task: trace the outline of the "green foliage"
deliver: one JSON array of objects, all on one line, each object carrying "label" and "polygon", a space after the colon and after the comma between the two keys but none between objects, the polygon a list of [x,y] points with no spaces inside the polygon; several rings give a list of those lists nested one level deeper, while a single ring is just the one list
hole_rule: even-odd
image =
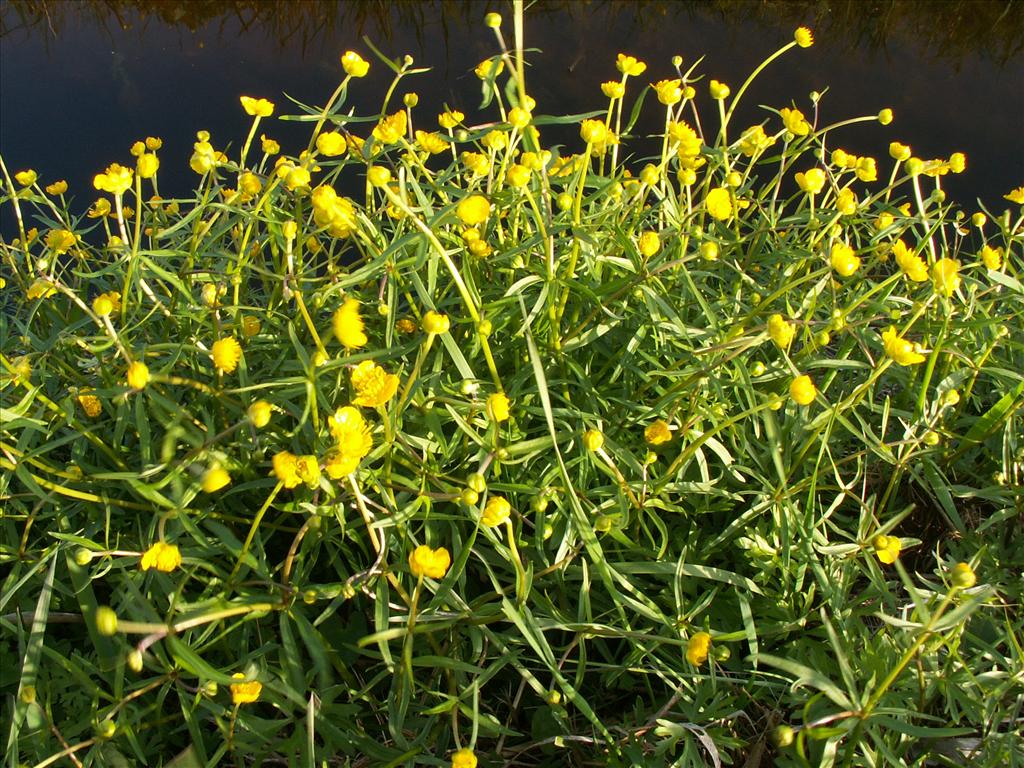
[{"label": "green foliage", "polygon": [[[13,764],[152,765],[470,765],[469,748],[484,765],[824,765],[1023,764],[1021,611],[1024,362],[1021,189],[1006,195],[1014,209],[965,217],[941,193],[942,175],[963,170],[962,156],[924,161],[894,145],[890,163],[834,150],[850,122],[890,122],[890,114],[826,124],[827,100],[814,99],[806,114],[768,108],[763,124],[736,131],[729,119],[761,67],[729,96],[691,69],[649,89],[629,77],[644,65],[620,60],[622,90],[589,115],[549,116],[526,95],[522,50],[502,51],[503,70],[480,68],[487,119],[445,114],[438,134],[421,132],[434,119],[396,96],[417,71],[400,61],[379,115],[356,117],[342,109],[348,89],[359,87],[360,58],[345,55],[346,78],[325,104],[280,117],[311,125],[309,146],[281,156],[267,140],[274,104],[242,98],[254,124],[236,159],[218,151],[201,131],[190,163],[200,179],[194,198],[157,198],[159,140],[136,144],[134,169],[112,165],[96,182],[107,194],[84,215],[61,188],[3,166],[6,205],[20,232],[4,253],[0,554],[6,566],[0,605],[6,759]],[[666,110],[664,135],[630,136],[640,108]],[[570,126],[579,154],[545,149],[544,134]]]}]

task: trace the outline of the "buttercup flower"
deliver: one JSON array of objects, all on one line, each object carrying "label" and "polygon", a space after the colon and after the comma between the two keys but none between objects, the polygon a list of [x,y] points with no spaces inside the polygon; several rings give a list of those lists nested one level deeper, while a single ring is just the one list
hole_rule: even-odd
[{"label": "buttercup flower", "polygon": [[507,122],[515,128],[521,130],[527,127],[532,119],[532,115],[529,110],[519,107],[513,107],[508,113],[507,118]]},{"label": "buttercup flower", "polygon": [[625,92],[625,86],[619,81],[608,81],[601,84],[602,93],[608,98],[613,99],[622,98]]},{"label": "buttercup flower", "polygon": [[343,238],[347,237],[355,230],[357,223],[354,205],[348,198],[338,196],[334,189],[328,185],[319,185],[311,194],[311,201],[315,223],[321,227],[326,227],[329,234],[334,237]]},{"label": "buttercup flower", "polygon": [[976,574],[968,563],[960,562],[955,565],[950,571],[951,580],[954,586],[961,589],[968,589],[972,587],[976,584],[977,580]]},{"label": "buttercup flower", "polygon": [[730,93],[730,89],[728,85],[719,81],[712,79],[709,84],[709,91],[712,99],[718,100],[722,100],[728,97]]},{"label": "buttercup flower", "polygon": [[767,135],[761,125],[757,125],[749,128],[742,134],[739,144],[740,151],[747,157],[751,157],[758,152],[762,152],[774,144],[775,139]]},{"label": "buttercup flower", "polygon": [[811,30],[805,26],[801,26],[794,31],[794,39],[799,46],[803,48],[807,48],[813,45],[814,39]]},{"label": "buttercup flower", "polygon": [[914,282],[925,282],[928,278],[928,271],[927,266],[923,260],[909,250],[902,240],[897,239],[892,247],[892,252],[898,266],[908,279]]},{"label": "buttercup flower", "polygon": [[646,442],[651,445],[660,445],[669,442],[672,438],[672,434],[669,425],[663,419],[658,419],[646,427],[644,433]]},{"label": "buttercup flower", "polygon": [[449,130],[454,128],[464,120],[465,116],[461,111],[455,110],[451,110],[443,113],[438,116],[438,122],[441,127]]},{"label": "buttercup flower", "polygon": [[407,133],[407,115],[404,110],[401,110],[389,116],[382,118],[372,132],[373,137],[379,142],[383,144],[390,144],[398,142]]},{"label": "buttercup flower", "polygon": [[333,326],[335,335],[339,342],[348,349],[354,349],[367,345],[368,339],[364,331],[364,325],[359,313],[359,302],[353,298],[348,298],[333,316]]},{"label": "buttercup flower", "polygon": [[226,337],[215,342],[212,346],[211,353],[214,366],[220,373],[232,373],[236,368],[242,356],[242,348],[238,341],[233,337]]},{"label": "buttercup flower", "polygon": [[519,164],[515,164],[510,167],[506,173],[506,179],[511,187],[518,188],[525,187],[529,182],[532,172],[530,168],[524,165]]},{"label": "buttercup flower", "polygon": [[261,134],[261,148],[263,152],[269,156],[275,155],[280,152],[280,146],[278,142],[272,138],[268,138],[265,134]]},{"label": "buttercup flower", "polygon": [[608,134],[608,128],[602,120],[588,119],[581,122],[580,135],[583,140],[589,144],[601,144],[606,141]]},{"label": "buttercup flower", "polygon": [[786,320],[781,314],[774,314],[769,318],[768,325],[768,329],[769,335],[772,340],[780,349],[785,350],[789,347],[795,335],[796,329],[794,325]]},{"label": "buttercup flower", "polygon": [[1007,194],[1002,197],[1011,202],[1024,205],[1024,186],[1021,186],[1012,190]]},{"label": "buttercup flower", "polygon": [[656,83],[651,84],[657,95],[659,102],[665,105],[672,105],[677,103],[683,98],[682,83],[681,79],[674,79],[670,80],[662,80]]},{"label": "buttercup flower", "polygon": [[982,247],[980,256],[983,263],[987,269],[994,270],[1000,269],[1002,262],[1002,249],[998,248],[993,248],[987,245]]},{"label": "buttercup flower", "polygon": [[886,354],[902,366],[914,365],[924,361],[925,357],[915,349],[915,345],[899,336],[895,328],[891,327],[881,334]]},{"label": "buttercup flower", "polygon": [[638,240],[638,249],[643,256],[648,257],[652,256],[660,250],[661,245],[659,237],[657,233],[652,231],[646,231],[641,234]]},{"label": "buttercup flower", "polygon": [[899,142],[891,142],[889,145],[889,156],[900,162],[908,160],[912,154],[912,148]]},{"label": "buttercup flower", "polygon": [[141,362],[133,362],[128,366],[126,377],[128,385],[134,389],[143,389],[148,383],[150,379],[150,374],[147,366]]},{"label": "buttercup flower", "polygon": [[461,748],[452,755],[451,768],[477,768],[478,761],[473,751],[469,748]]},{"label": "buttercup flower", "polygon": [[34,184],[38,177],[37,173],[31,169],[26,170],[15,173],[14,178],[22,187],[28,187]]},{"label": "buttercup flower", "polygon": [[140,560],[140,570],[147,571],[153,568],[162,572],[171,572],[180,566],[182,561],[179,549],[176,545],[158,541],[149,548],[142,556]]},{"label": "buttercup flower", "polygon": [[791,399],[799,405],[808,405],[814,401],[817,395],[817,391],[812,379],[809,375],[804,374],[796,377],[790,383],[789,391]]},{"label": "buttercup flower", "polygon": [[500,496],[491,496],[488,501],[482,514],[482,523],[487,526],[492,527],[498,526],[510,518],[511,506],[507,500]]},{"label": "buttercup flower", "polygon": [[74,233],[64,229],[50,230],[45,239],[46,244],[49,249],[58,255],[64,254],[77,243],[78,239]]},{"label": "buttercup flower", "polygon": [[733,208],[728,188],[721,187],[710,189],[704,202],[710,216],[717,220],[726,220],[731,216]]},{"label": "buttercup flower", "polygon": [[353,370],[351,376],[351,382],[358,395],[352,401],[354,405],[370,407],[377,407],[385,404],[396,394],[399,383],[398,375],[388,373],[381,367],[371,360],[363,360]]},{"label": "buttercup flower", "polygon": [[113,312],[120,310],[121,304],[121,296],[119,292],[115,291],[109,291],[98,296],[94,299],[92,304],[94,313],[101,317],[109,315]]},{"label": "buttercup flower", "polygon": [[582,440],[585,448],[590,451],[595,452],[602,448],[604,441],[604,436],[598,429],[589,429],[583,433]]},{"label": "buttercup flower", "polygon": [[83,410],[89,418],[97,418],[102,412],[102,404],[97,396],[90,394],[91,390],[82,390],[77,397],[77,399]]},{"label": "buttercup flower", "polygon": [[301,480],[310,488],[316,488],[320,481],[321,475],[318,458],[313,455],[303,455],[295,457],[295,471],[297,476]]},{"label": "buttercup flower", "polygon": [[830,265],[837,273],[843,277],[848,277],[854,274],[860,266],[861,260],[850,246],[844,243],[837,243],[832,246],[830,257]]},{"label": "buttercup flower", "polygon": [[339,407],[328,419],[328,426],[336,442],[336,452],[328,456],[328,473],[332,478],[337,479],[354,471],[359,461],[371,451],[373,443],[370,428],[357,408],[350,406]]},{"label": "buttercup flower", "polygon": [[638,76],[642,74],[646,71],[647,67],[646,63],[639,61],[634,57],[619,53],[616,60],[616,67],[621,73],[631,76]]},{"label": "buttercup flower", "polygon": [[894,536],[876,535],[872,541],[872,546],[879,561],[885,564],[893,564],[899,556],[901,547],[901,543],[899,538]]},{"label": "buttercup flower", "polygon": [[711,637],[709,633],[702,631],[696,633],[690,637],[687,644],[686,659],[692,664],[699,667],[707,660],[711,642]]},{"label": "buttercup flower", "polygon": [[347,148],[347,142],[344,136],[340,132],[323,132],[317,137],[316,144],[317,151],[326,156],[331,157],[343,154]]},{"label": "buttercup flower", "polygon": [[220,466],[215,466],[208,469],[204,475],[202,481],[202,488],[205,493],[212,494],[230,484],[231,480],[229,473]]},{"label": "buttercup flower", "polygon": [[108,192],[117,195],[122,194],[131,187],[134,173],[131,169],[115,163],[109,166],[104,173],[95,175],[93,182],[96,189]]},{"label": "buttercup flower", "polygon": [[284,488],[289,489],[295,488],[300,484],[301,480],[298,474],[297,457],[288,451],[282,451],[274,455],[272,461],[272,473],[282,484]]},{"label": "buttercup flower", "polygon": [[422,322],[422,327],[425,332],[429,334],[439,334],[446,333],[449,329],[450,325],[450,321],[447,315],[431,310],[424,314]]},{"label": "buttercup flower", "polygon": [[486,403],[486,408],[489,418],[495,422],[500,423],[508,420],[510,416],[510,399],[503,393],[496,393],[489,396]]},{"label": "buttercup flower", "polygon": [[472,195],[465,198],[459,202],[456,208],[456,214],[460,221],[469,226],[475,226],[486,221],[490,213],[490,204],[485,196],[479,195]]},{"label": "buttercup flower", "polygon": [[60,195],[66,192],[68,188],[68,184],[66,180],[60,180],[46,186],[45,189],[48,194],[55,195]]},{"label": "buttercup flower", "polygon": [[931,273],[934,288],[937,293],[948,298],[956,291],[962,281],[958,274],[960,265],[959,261],[947,258],[937,260],[932,266]]},{"label": "buttercup flower", "polygon": [[851,188],[844,188],[838,194],[836,200],[836,207],[842,215],[847,216],[853,215],[857,209],[857,200],[856,195]]},{"label": "buttercup flower", "polygon": [[449,145],[438,133],[416,130],[415,133],[416,144],[423,150],[432,155],[439,154],[447,150]]},{"label": "buttercup flower", "polygon": [[359,78],[366,76],[369,68],[369,63],[362,58],[359,54],[353,51],[346,51],[341,58],[341,63],[346,74],[352,77]]},{"label": "buttercup flower", "polygon": [[241,96],[240,101],[244,110],[249,116],[268,117],[272,115],[274,110],[274,104],[268,100],[263,98],[256,99],[248,96]]},{"label": "buttercup flower", "polygon": [[157,155],[153,153],[145,153],[139,156],[137,163],[137,171],[140,178],[147,179],[151,178],[156,175],[160,164]]},{"label": "buttercup flower", "polygon": [[877,169],[875,159],[870,157],[859,157],[855,169],[855,173],[858,179],[864,182],[871,182],[877,180]]},{"label": "buttercup flower", "polygon": [[826,181],[826,176],[824,171],[819,168],[812,168],[805,172],[798,172],[793,176],[801,190],[808,194],[813,195],[820,193],[823,188]]},{"label": "buttercup flower", "polygon": [[245,682],[245,675],[242,673],[234,673],[231,678],[240,681],[230,685],[233,704],[241,704],[254,703],[259,699],[262,689],[262,684],[258,681],[253,681]]},{"label": "buttercup flower", "polygon": [[272,413],[272,408],[271,404],[263,400],[258,400],[250,405],[247,412],[250,421],[255,428],[260,429],[264,427],[269,423]]},{"label": "buttercup flower", "polygon": [[495,78],[503,72],[504,64],[501,58],[497,58],[485,59],[473,70],[480,80],[487,80],[491,78]]},{"label": "buttercup flower", "polygon": [[782,108],[780,112],[784,125],[787,131],[795,136],[806,136],[810,131],[810,126],[801,111],[796,109]]},{"label": "buttercup flower", "polygon": [[451,556],[447,549],[442,547],[435,550],[426,545],[420,545],[409,555],[409,563],[412,574],[418,578],[427,577],[434,579],[439,579],[443,578],[451,563]]}]

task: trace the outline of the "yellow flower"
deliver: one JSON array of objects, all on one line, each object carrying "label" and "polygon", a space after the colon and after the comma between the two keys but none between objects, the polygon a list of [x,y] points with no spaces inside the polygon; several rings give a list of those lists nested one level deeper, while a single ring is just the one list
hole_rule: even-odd
[{"label": "yellow flower", "polygon": [[877,119],[881,125],[887,125],[891,124],[894,118],[894,114],[892,108],[882,108],[877,115]]},{"label": "yellow flower", "polygon": [[311,193],[311,200],[315,223],[321,227],[326,227],[329,234],[334,237],[342,238],[347,237],[356,229],[357,223],[354,204],[347,198],[338,196],[334,189],[328,185],[320,185]]},{"label": "yellow flower", "polygon": [[216,369],[223,373],[232,373],[236,368],[242,355],[242,348],[238,341],[233,337],[226,337],[215,342],[212,346],[211,352],[213,363]]},{"label": "yellow flower", "polygon": [[32,283],[26,292],[27,299],[32,300],[41,298],[45,299],[56,294],[57,290],[49,281],[39,278]]},{"label": "yellow flower", "polygon": [[247,339],[259,334],[261,328],[261,324],[260,319],[254,316],[248,315],[242,318],[242,333]]},{"label": "yellow flower", "polygon": [[430,133],[420,130],[415,130],[415,136],[417,145],[430,154],[439,154],[447,150],[449,145],[439,134],[431,132]]},{"label": "yellow flower", "polygon": [[486,408],[489,418],[495,422],[500,423],[508,420],[510,416],[510,399],[503,393],[496,393],[489,396],[486,403]]},{"label": "yellow flower", "polygon": [[826,181],[826,174],[821,168],[812,168],[805,172],[797,172],[794,177],[798,185],[803,192],[812,195],[818,194],[823,188]]},{"label": "yellow flower", "polygon": [[262,684],[258,681],[253,681],[245,682],[245,675],[242,673],[234,673],[231,678],[240,681],[230,685],[233,704],[244,704],[256,702],[260,697],[262,690]]},{"label": "yellow flower", "polygon": [[104,173],[95,175],[93,182],[96,189],[108,192],[115,195],[122,194],[131,187],[134,172],[130,169],[115,163],[109,166]]},{"label": "yellow flower", "polygon": [[46,186],[45,189],[48,194],[55,195],[60,195],[66,192],[68,188],[68,184],[66,180],[60,180]]},{"label": "yellow flower", "polygon": [[895,328],[891,327],[882,333],[882,339],[886,354],[902,366],[914,365],[924,361],[925,357],[915,349],[915,345],[899,336]]},{"label": "yellow flower", "polygon": [[339,450],[332,450],[325,458],[325,468],[329,477],[335,480],[344,478],[356,471],[360,461],[360,457],[345,453]]},{"label": "yellow flower", "polygon": [[780,112],[784,125],[787,131],[795,136],[806,136],[810,131],[810,126],[801,111],[796,109],[782,108]]},{"label": "yellow flower", "polygon": [[264,153],[268,155],[274,155],[280,153],[280,144],[274,139],[266,137],[265,134],[261,134],[261,148]]},{"label": "yellow flower", "polygon": [[263,98],[257,99],[246,96],[240,96],[240,102],[245,112],[250,116],[265,117],[269,117],[273,114],[274,108],[274,104],[268,100]]},{"label": "yellow flower", "polygon": [[264,427],[269,423],[272,413],[272,408],[271,404],[263,400],[258,400],[250,405],[247,412],[250,421],[255,428],[260,429]]},{"label": "yellow flower", "polygon": [[431,310],[424,314],[422,321],[422,327],[425,332],[429,334],[439,334],[446,333],[449,329],[450,325],[450,321],[447,315]]},{"label": "yellow flower", "polygon": [[711,642],[711,637],[709,633],[702,631],[696,633],[690,637],[687,644],[686,659],[692,664],[699,667],[707,660]]},{"label": "yellow flower", "polygon": [[981,259],[986,268],[992,270],[999,270],[1002,264],[1002,249],[998,248],[993,248],[985,244],[981,251]]},{"label": "yellow flower", "polygon": [[339,342],[348,349],[354,349],[367,345],[368,339],[364,331],[364,325],[359,313],[359,303],[356,299],[349,297],[335,313],[333,317],[334,333]]},{"label": "yellow flower", "polygon": [[1021,186],[1012,190],[1007,194],[1002,197],[1011,202],[1024,205],[1024,186]]},{"label": "yellow flower", "polygon": [[301,481],[298,472],[297,457],[289,452],[283,451],[274,455],[272,461],[273,466],[272,473],[282,484],[284,488],[290,489],[298,486]]},{"label": "yellow flower", "polygon": [[669,425],[663,419],[658,419],[645,428],[644,435],[646,442],[651,445],[660,445],[669,442],[672,438],[672,434]]},{"label": "yellow flower", "polygon": [[959,562],[951,570],[951,580],[954,586],[961,589],[968,589],[974,586],[977,581],[977,576],[969,564],[964,562]]},{"label": "yellow flower", "polygon": [[295,458],[295,471],[298,478],[304,482],[310,488],[315,488],[319,485],[321,474],[318,460],[316,456],[310,455],[303,455]]},{"label": "yellow flower", "polygon": [[102,198],[97,200],[87,213],[88,218],[103,218],[109,215],[111,211],[111,206],[109,200]]},{"label": "yellow flower", "polygon": [[847,216],[853,215],[857,209],[857,200],[856,195],[851,188],[845,188],[837,194],[836,207],[842,215]]},{"label": "yellow flower", "polygon": [[646,63],[639,61],[634,57],[619,53],[616,60],[616,67],[621,73],[631,76],[638,76],[642,74],[646,71],[647,67]]},{"label": "yellow flower", "polygon": [[948,164],[951,172],[955,174],[962,173],[966,168],[966,157],[964,153],[960,152],[955,152],[949,157]]},{"label": "yellow flower", "polygon": [[325,132],[318,136],[316,142],[316,149],[322,154],[329,157],[337,156],[346,152],[347,144],[345,137],[340,132]]},{"label": "yellow flower", "polygon": [[640,236],[638,240],[638,249],[643,256],[648,257],[652,256],[660,250],[661,245],[659,237],[657,233],[652,231],[645,231]]},{"label": "yellow flower", "polygon": [[47,247],[51,249],[57,255],[64,254],[77,243],[78,237],[72,232],[61,228],[56,230],[51,230],[47,235],[45,240]]},{"label": "yellow flower", "polygon": [[591,119],[588,119],[581,122],[580,135],[583,140],[589,144],[593,144],[597,145],[602,144],[607,140],[608,134],[608,129],[603,121]]},{"label": "yellow flower", "polygon": [[134,389],[144,389],[150,380],[150,374],[147,366],[141,362],[133,362],[128,366],[126,377],[128,385]]},{"label": "yellow flower", "polygon": [[494,527],[503,523],[509,519],[511,510],[511,506],[507,500],[500,496],[491,496],[488,501],[483,511],[481,520],[483,524],[490,527]]},{"label": "yellow flower", "polygon": [[508,111],[507,122],[515,128],[521,130],[529,125],[532,119],[532,115],[529,110],[519,107],[515,107]]},{"label": "yellow flower", "polygon": [[650,84],[655,91],[660,102],[665,105],[672,105],[677,103],[683,98],[682,83],[681,79],[673,79],[671,80],[663,80]]},{"label": "yellow flower", "polygon": [[341,58],[341,63],[346,74],[352,77],[359,78],[365,77],[369,69],[369,63],[362,58],[359,54],[353,51],[346,51]]},{"label": "yellow flower", "polygon": [[893,564],[899,556],[901,545],[900,538],[893,536],[880,535],[874,537],[872,544],[879,561],[885,564]]},{"label": "yellow flower", "polygon": [[95,314],[101,317],[109,315],[113,312],[119,311],[121,306],[121,294],[115,290],[98,295],[93,301],[93,310]]},{"label": "yellow flower", "polygon": [[15,173],[15,179],[21,186],[28,187],[35,183],[38,177],[37,173],[31,169],[26,170]]},{"label": "yellow flower", "polygon": [[742,134],[739,144],[740,151],[746,156],[751,157],[758,152],[762,152],[771,146],[775,142],[774,138],[767,135],[761,125],[757,125],[749,128]]},{"label": "yellow flower", "polygon": [[383,118],[382,118],[372,132],[373,137],[379,142],[385,144],[390,144],[398,142],[407,133],[407,114],[403,109],[391,115]]},{"label": "yellow flower", "polygon": [[602,93],[608,98],[613,99],[622,98],[625,91],[625,86],[619,81],[608,81],[601,84]]},{"label": "yellow flower", "polygon": [[709,91],[713,100],[723,100],[729,96],[730,92],[729,86],[716,80],[712,79],[709,84]]},{"label": "yellow flower", "polygon": [[477,153],[465,151],[461,153],[461,160],[467,169],[477,176],[486,175],[490,168],[490,162],[487,156],[481,153]]},{"label": "yellow flower", "polygon": [[473,751],[469,748],[461,748],[452,755],[451,768],[477,768],[478,761]]},{"label": "yellow flower", "polygon": [[230,484],[231,480],[229,473],[220,466],[215,466],[208,469],[205,473],[202,480],[202,488],[205,493],[212,494]]},{"label": "yellow flower", "polygon": [[781,314],[774,314],[769,318],[768,325],[768,329],[769,335],[772,340],[780,349],[785,350],[790,346],[795,335],[796,329],[794,325],[786,320]]},{"label": "yellow flower", "polygon": [[399,383],[398,375],[388,373],[381,367],[371,360],[363,360],[353,370],[351,376],[351,382],[358,395],[352,401],[354,405],[370,407],[377,407],[385,404],[396,394]]},{"label": "yellow flower", "polygon": [[506,174],[506,178],[510,186],[517,188],[525,187],[529,182],[531,175],[531,169],[525,165],[515,164],[508,169]]},{"label": "yellow flower", "polygon": [[813,45],[814,40],[812,32],[807,26],[801,26],[794,31],[794,39],[799,46],[803,48],[807,48]]},{"label": "yellow flower", "polygon": [[480,80],[487,80],[491,78],[495,78],[502,73],[504,66],[503,62],[500,58],[497,57],[484,60],[473,70]]},{"label": "yellow flower", "polygon": [[912,154],[912,148],[899,142],[891,142],[889,145],[889,156],[900,162],[908,160]]},{"label": "yellow flower", "polygon": [[598,429],[589,429],[582,434],[582,441],[585,448],[590,451],[595,452],[602,448],[604,443],[604,436]]},{"label": "yellow flower", "polygon": [[438,116],[438,122],[441,127],[449,130],[455,127],[464,120],[465,116],[461,111],[455,110],[448,110]]},{"label": "yellow flower", "polygon": [[928,271],[927,266],[923,260],[908,249],[901,239],[897,239],[892,247],[892,252],[897,264],[903,273],[913,282],[925,282],[928,278]]},{"label": "yellow flower", "polygon": [[456,214],[460,221],[469,226],[475,226],[486,221],[490,213],[490,204],[484,196],[480,195],[472,195],[460,201],[456,208]]},{"label": "yellow flower", "polygon": [[338,451],[347,456],[361,459],[369,453],[373,444],[371,430],[358,409],[352,406],[344,406],[339,408],[328,419],[328,425],[332,435],[335,439]]},{"label": "yellow flower", "polygon": [[709,214],[716,220],[726,220],[732,215],[732,204],[728,189],[720,187],[709,190],[705,202]]},{"label": "yellow flower", "polygon": [[850,246],[844,243],[837,243],[832,246],[830,257],[830,265],[841,277],[848,277],[854,274],[859,268],[861,261]]},{"label": "yellow flower", "polygon": [[806,375],[799,375],[792,380],[790,384],[789,391],[791,399],[799,405],[808,405],[815,400],[817,393],[816,388],[810,376]]},{"label": "yellow flower", "polygon": [[961,279],[958,274],[960,265],[959,261],[947,258],[937,260],[932,266],[931,273],[934,288],[937,293],[950,298],[960,285]]},{"label": "yellow flower", "polygon": [[162,572],[171,572],[180,566],[182,561],[179,549],[176,545],[158,541],[149,548],[142,556],[140,562],[140,570],[147,571],[153,568]]},{"label": "yellow flower", "polygon": [[418,578],[427,577],[434,579],[439,579],[443,578],[451,563],[451,556],[447,549],[442,547],[435,550],[426,545],[420,545],[409,555],[409,563],[412,574]]},{"label": "yellow flower", "polygon": [[144,153],[138,157],[137,166],[137,171],[140,178],[146,179],[151,178],[156,175],[160,164],[157,155],[152,153]]},{"label": "yellow flower", "polygon": [[102,412],[102,404],[98,397],[90,393],[91,390],[82,390],[78,396],[77,399],[83,410],[89,418],[97,418]]},{"label": "yellow flower", "polygon": [[859,157],[854,171],[856,175],[862,182],[871,182],[877,180],[877,169],[875,159],[870,157]]}]

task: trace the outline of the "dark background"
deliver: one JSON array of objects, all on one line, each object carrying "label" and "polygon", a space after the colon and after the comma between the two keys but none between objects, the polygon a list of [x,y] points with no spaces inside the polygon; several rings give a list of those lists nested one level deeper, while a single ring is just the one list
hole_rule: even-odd
[{"label": "dark background", "polygon": [[[148,135],[162,136],[160,183],[163,196],[187,195],[197,179],[187,166],[196,129],[210,130],[214,147],[238,149],[251,123],[237,102],[240,94],[269,98],[277,104],[275,119],[260,126],[291,154],[304,147],[309,126],[278,121],[278,115],[298,112],[283,95],[321,106],[342,77],[339,55],[351,47],[372,62],[370,76],[352,86],[349,104],[361,115],[377,112],[391,75],[361,39],[364,34],[389,56],[411,55],[434,72],[405,79],[397,95],[413,89],[420,95],[419,124],[436,130],[435,116],[444,102],[463,109],[469,123],[495,118],[494,110],[477,115],[481,87],[471,68],[497,50],[492,31],[482,26],[485,13],[494,9],[504,15],[506,40],[512,37],[512,3],[465,0],[312,2],[308,0],[164,1],[5,1],[0,10],[0,152],[10,172],[34,167],[44,184],[66,177],[81,209],[97,196],[90,179],[112,162],[130,163],[129,145]],[[833,133],[832,145],[879,158],[879,185],[889,176],[888,143],[899,139],[925,159],[966,152],[968,172],[943,178],[943,187],[970,212],[977,208],[976,198],[1002,211],[1002,195],[1024,183],[1024,3],[1004,0],[781,2],[777,0],[668,1],[554,0],[527,6],[526,47],[541,49],[529,55],[528,90],[539,101],[535,114],[568,114],[602,107],[601,81],[618,77],[613,60],[621,50],[649,63],[641,84],[672,76],[671,56],[683,55],[685,68],[703,54],[698,73],[729,83],[735,91],[750,71],[804,23],[815,30],[815,46],[791,51],[766,70],[748,93],[732,125],[734,134],[766,115],[757,105],[796,106],[810,116],[809,92],[828,90],[821,104],[822,125],[892,107],[897,119],[888,128],[870,122]],[[660,130],[661,107],[650,97],[641,129]],[[705,82],[699,86],[698,102],[705,116],[711,113]],[[546,131],[545,143],[561,137]]]}]

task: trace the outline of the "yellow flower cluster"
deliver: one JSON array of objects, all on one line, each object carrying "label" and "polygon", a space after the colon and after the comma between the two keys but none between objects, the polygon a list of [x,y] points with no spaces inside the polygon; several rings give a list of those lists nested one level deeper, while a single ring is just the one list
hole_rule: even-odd
[{"label": "yellow flower cluster", "polygon": [[899,336],[895,328],[891,327],[882,333],[882,340],[886,354],[901,366],[907,366],[917,364],[925,360],[916,345]]},{"label": "yellow flower cluster", "polygon": [[351,200],[345,197],[338,196],[333,187],[326,185],[319,185],[312,193],[310,197],[313,210],[314,220],[317,226],[325,228],[332,237],[341,238],[349,237],[356,228],[357,224],[355,208]]},{"label": "yellow flower cluster", "polygon": [[309,488],[316,488],[319,484],[321,475],[318,459],[313,455],[296,456],[285,450],[274,455],[272,459],[272,473],[281,483],[284,488],[292,489],[304,482]]},{"label": "yellow flower cluster", "polygon": [[153,569],[163,572],[171,572],[181,565],[182,560],[179,548],[175,545],[166,543],[162,541],[158,541],[149,548],[142,556],[140,560],[140,569],[146,571]]},{"label": "yellow flower cluster", "polygon": [[352,400],[352,404],[367,407],[377,407],[386,404],[397,392],[399,381],[398,375],[388,373],[380,366],[371,360],[366,360],[359,363],[353,370],[351,376],[351,383],[356,392],[356,397]]},{"label": "yellow flower cluster", "polygon": [[108,167],[104,173],[98,174],[94,177],[93,184],[96,189],[117,195],[121,195],[131,187],[134,173],[132,169],[113,163]]}]

